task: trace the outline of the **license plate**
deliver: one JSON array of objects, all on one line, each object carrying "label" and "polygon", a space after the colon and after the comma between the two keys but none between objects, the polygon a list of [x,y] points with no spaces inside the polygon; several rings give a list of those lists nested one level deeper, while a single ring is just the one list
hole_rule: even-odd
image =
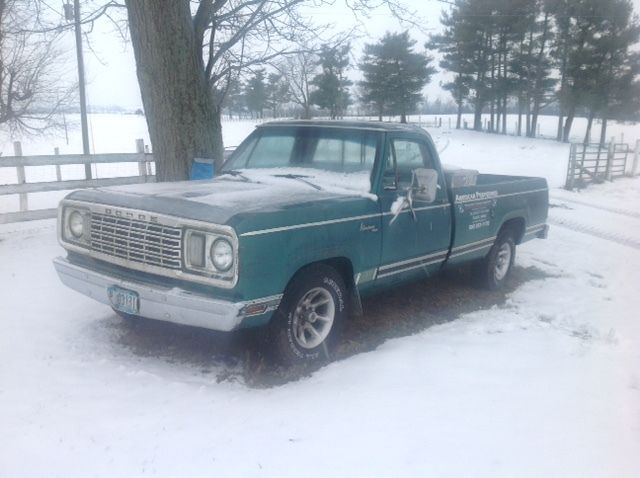
[{"label": "license plate", "polygon": [[112,286],[108,288],[108,297],[114,309],[127,314],[137,314],[139,310],[139,298],[136,292],[121,288],[117,286]]}]

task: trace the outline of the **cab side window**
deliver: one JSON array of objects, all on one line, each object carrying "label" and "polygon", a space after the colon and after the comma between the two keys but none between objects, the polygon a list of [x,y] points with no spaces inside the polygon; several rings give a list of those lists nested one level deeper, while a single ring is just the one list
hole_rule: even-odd
[{"label": "cab side window", "polygon": [[417,168],[434,168],[434,162],[429,153],[427,146],[423,143],[415,140],[398,138],[390,140],[387,150],[387,154],[384,177],[384,185],[385,189],[404,189],[410,185],[412,177],[412,171]]}]

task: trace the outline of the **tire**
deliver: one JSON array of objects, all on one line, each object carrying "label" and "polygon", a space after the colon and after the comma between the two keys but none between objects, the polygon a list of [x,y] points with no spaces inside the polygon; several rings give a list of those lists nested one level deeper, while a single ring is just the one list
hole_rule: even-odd
[{"label": "tire", "polygon": [[317,264],[301,270],[290,283],[270,325],[269,344],[276,360],[286,365],[292,365],[316,362],[324,359],[329,360],[342,331],[348,312],[348,292],[342,277],[335,269],[323,264]]},{"label": "tire", "polygon": [[507,230],[500,233],[498,237],[486,257],[474,265],[474,275],[479,285],[484,288],[495,291],[502,289],[511,271],[515,260],[516,250],[515,241],[511,232]]}]

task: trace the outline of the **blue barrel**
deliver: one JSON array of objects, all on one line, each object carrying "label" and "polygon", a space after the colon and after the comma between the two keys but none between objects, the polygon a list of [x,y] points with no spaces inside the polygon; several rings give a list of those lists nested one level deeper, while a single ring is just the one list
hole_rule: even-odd
[{"label": "blue barrel", "polygon": [[191,169],[190,176],[190,180],[197,180],[210,179],[214,177],[214,163],[212,159],[202,158],[194,158]]}]

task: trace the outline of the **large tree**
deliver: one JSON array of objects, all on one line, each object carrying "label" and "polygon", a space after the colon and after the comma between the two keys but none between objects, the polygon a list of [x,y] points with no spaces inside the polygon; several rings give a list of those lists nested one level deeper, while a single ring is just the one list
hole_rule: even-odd
[{"label": "large tree", "polygon": [[403,123],[407,122],[407,114],[416,110],[419,103],[422,99],[422,90],[436,70],[430,65],[432,58],[423,53],[415,52],[414,48],[416,41],[411,39],[407,32],[393,34],[388,32],[378,43],[365,45],[365,53],[360,64],[364,79],[359,83],[362,90],[363,102],[377,104],[380,120],[385,107],[393,114],[399,114]]}]

